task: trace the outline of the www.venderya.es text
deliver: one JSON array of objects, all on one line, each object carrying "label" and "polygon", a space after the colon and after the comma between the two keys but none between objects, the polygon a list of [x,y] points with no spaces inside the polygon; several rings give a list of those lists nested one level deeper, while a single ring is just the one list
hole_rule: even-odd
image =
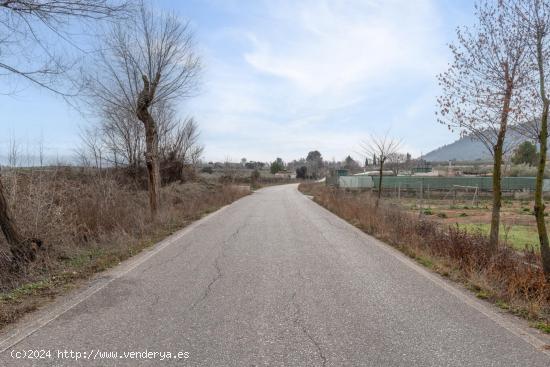
[{"label": "www.venderya.es text", "polygon": [[60,359],[77,361],[80,360],[96,360],[109,359],[113,360],[122,359],[147,360],[159,360],[157,361],[189,359],[191,353],[184,351],[151,351],[146,349],[137,351],[124,351],[98,350],[93,349],[86,351],[62,350],[37,349],[17,350],[13,349],[10,354],[13,359]]}]

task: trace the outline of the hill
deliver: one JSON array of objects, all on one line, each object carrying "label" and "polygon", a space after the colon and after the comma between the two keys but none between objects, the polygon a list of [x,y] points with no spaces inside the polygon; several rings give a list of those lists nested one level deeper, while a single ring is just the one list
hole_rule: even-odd
[{"label": "hill", "polygon": [[[471,136],[465,136],[448,145],[444,145],[422,156],[422,158],[430,162],[440,162],[452,160],[461,161],[474,161],[478,160],[483,161],[489,161],[493,159],[486,147],[478,140]],[[517,144],[528,139],[510,130],[506,139],[506,145],[511,149]]]},{"label": "hill", "polygon": [[422,156],[424,159],[431,162],[437,162],[453,160],[462,161],[491,160],[491,157],[486,147],[479,141],[469,137],[464,137],[450,144],[444,145]]}]

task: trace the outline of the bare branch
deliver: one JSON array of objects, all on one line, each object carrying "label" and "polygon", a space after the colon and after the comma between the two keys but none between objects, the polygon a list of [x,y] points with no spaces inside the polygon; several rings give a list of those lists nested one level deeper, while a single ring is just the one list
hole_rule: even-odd
[{"label": "bare branch", "polygon": [[126,16],[130,8],[129,1],[105,0],[0,0],[0,34],[6,34],[0,40],[0,68],[7,72],[3,76],[21,77],[31,83],[47,89],[57,94],[70,95],[69,86],[64,86],[63,82],[67,80],[69,71],[73,69],[76,63],[76,58],[69,55],[68,49],[62,49],[63,57],[56,55],[56,51],[61,49],[55,44],[61,42],[81,53],[82,49],[75,40],[75,35],[70,33],[70,29],[74,30],[77,25],[81,27],[85,22],[95,22],[121,16]]}]

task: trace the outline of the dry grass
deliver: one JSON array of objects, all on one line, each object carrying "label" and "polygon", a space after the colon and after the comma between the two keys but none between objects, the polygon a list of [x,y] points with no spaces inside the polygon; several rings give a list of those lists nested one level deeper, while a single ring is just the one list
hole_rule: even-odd
[{"label": "dry grass", "polygon": [[378,209],[375,208],[375,199],[370,192],[349,192],[314,184],[301,184],[299,190],[314,196],[314,200],[331,211],[364,231],[381,239],[428,267],[454,280],[463,282],[481,298],[495,302],[503,308],[520,315],[547,325],[550,323],[550,285],[546,284],[540,265],[540,255],[533,251],[517,251],[505,246],[500,248],[494,254],[489,251],[488,237],[480,233],[470,233],[455,226],[450,226],[436,222],[428,217],[408,212],[398,205],[382,201]]},{"label": "dry grass", "polygon": [[94,273],[113,266],[196,219],[247,194],[248,188],[203,181],[171,184],[162,188],[162,208],[156,223],[149,220],[147,192],[127,179],[121,179],[120,172],[102,172],[71,168],[54,168],[37,170],[20,170],[16,172],[9,172],[2,177],[17,223],[26,236],[41,238],[44,243],[37,260],[24,269],[14,270],[10,263],[7,243],[0,237],[0,328],[70,287]]}]

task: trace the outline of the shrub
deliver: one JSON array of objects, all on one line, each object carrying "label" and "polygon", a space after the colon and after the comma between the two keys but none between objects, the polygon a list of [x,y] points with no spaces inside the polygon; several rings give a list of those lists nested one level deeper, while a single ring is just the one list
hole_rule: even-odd
[{"label": "shrub", "polygon": [[18,271],[11,267],[8,246],[4,238],[0,234],[0,328],[5,320],[12,320],[6,315],[8,307],[2,304],[2,294],[28,283],[39,283],[54,276],[63,277],[76,271],[83,276],[103,269],[137,252],[148,243],[152,243],[203,214],[225,205],[246,194],[244,190],[235,186],[203,182],[172,183],[161,188],[161,206],[157,222],[150,221],[147,191],[143,190],[131,180],[126,183],[121,183],[117,172],[108,170],[100,171],[75,168],[63,169],[55,168],[27,170],[6,174],[2,178],[15,219],[24,236],[40,238],[45,243],[37,261]]},{"label": "shrub", "polygon": [[250,183],[252,188],[254,188],[258,187],[259,181],[261,176],[259,171],[256,169],[255,169],[251,172]]}]

